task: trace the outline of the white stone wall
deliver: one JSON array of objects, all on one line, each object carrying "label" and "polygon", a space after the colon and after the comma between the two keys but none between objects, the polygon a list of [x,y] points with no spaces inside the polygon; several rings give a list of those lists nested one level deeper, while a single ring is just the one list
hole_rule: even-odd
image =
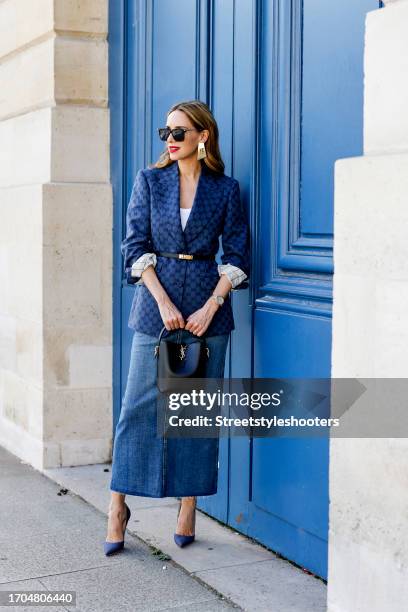
[{"label": "white stone wall", "polygon": [[[408,242],[406,237],[408,220],[408,2],[393,0],[384,8],[368,13],[366,23],[364,132],[364,157],[338,160],[335,173],[334,288],[332,377],[385,378],[408,377]],[[330,509],[328,612],[402,612],[408,605],[408,440],[404,438],[333,439],[330,454]],[[357,401],[351,412],[358,414],[359,405]],[[405,409],[405,401],[401,396],[401,407]]]},{"label": "white stone wall", "polygon": [[108,52],[107,44],[108,0],[1,0],[0,9],[0,279],[0,444],[38,468],[94,463],[110,460],[112,431],[112,198],[109,169]]}]

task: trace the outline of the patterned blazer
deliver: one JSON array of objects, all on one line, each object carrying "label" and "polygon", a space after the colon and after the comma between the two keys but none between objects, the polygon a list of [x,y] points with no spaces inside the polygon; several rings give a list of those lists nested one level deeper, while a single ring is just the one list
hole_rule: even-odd
[{"label": "patterned blazer", "polygon": [[[217,254],[221,235],[223,253],[221,257],[222,263],[238,267],[248,276],[250,264],[249,243],[249,229],[240,199],[239,183],[236,179],[210,170],[203,161],[192,209],[183,232],[181,224],[179,191],[180,179],[178,163],[174,162],[164,168],[146,168],[138,171],[133,187],[126,215],[126,237],[121,244],[121,251],[124,257],[124,269],[128,284],[135,284],[139,279],[132,274],[132,264],[145,254],[160,251],[193,254]],[[216,260],[187,260],[158,256],[155,271],[169,297],[180,311],[185,321],[190,314],[202,307],[212,293],[219,280],[219,272]],[[144,284],[136,285],[127,327],[157,337],[164,325],[155,299]],[[222,306],[218,308],[204,335],[209,336],[228,333],[235,328],[229,293]]]}]

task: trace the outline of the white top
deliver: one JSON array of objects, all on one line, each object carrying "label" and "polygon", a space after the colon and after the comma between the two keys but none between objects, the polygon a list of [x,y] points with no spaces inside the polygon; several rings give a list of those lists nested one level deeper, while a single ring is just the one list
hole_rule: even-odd
[{"label": "white top", "polygon": [[184,208],[180,207],[180,213],[182,229],[184,230],[192,208]]}]

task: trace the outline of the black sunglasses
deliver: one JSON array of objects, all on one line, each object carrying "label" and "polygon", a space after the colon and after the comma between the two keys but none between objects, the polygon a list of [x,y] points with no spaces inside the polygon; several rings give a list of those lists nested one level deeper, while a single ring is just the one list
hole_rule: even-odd
[{"label": "black sunglasses", "polygon": [[158,128],[158,132],[159,136],[162,141],[166,141],[171,133],[173,137],[176,142],[184,141],[185,137],[185,132],[190,131],[200,131],[195,128],[189,128],[177,127],[171,130],[168,126],[164,128]]}]

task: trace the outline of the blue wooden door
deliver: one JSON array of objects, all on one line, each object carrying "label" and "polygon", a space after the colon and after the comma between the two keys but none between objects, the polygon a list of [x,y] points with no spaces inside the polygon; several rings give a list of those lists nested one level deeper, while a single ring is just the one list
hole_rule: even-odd
[{"label": "blue wooden door", "polygon": [[[334,163],[336,159],[362,154],[364,19],[367,11],[379,8],[378,0],[345,0],[341,2],[322,0],[266,0],[258,5],[258,45],[259,51],[257,113],[258,156],[254,175],[253,214],[254,270],[250,303],[253,309],[251,330],[252,352],[240,352],[239,345],[248,343],[248,329],[235,331],[232,341],[232,376],[277,377],[329,377],[331,369],[331,329]],[[328,496],[329,441],[324,439],[231,439],[228,523],[323,578],[327,578]],[[241,49],[239,30],[235,39],[236,49]]]},{"label": "blue wooden door", "polygon": [[[218,122],[226,172],[240,180],[243,203],[251,226],[252,258],[251,288],[233,295],[236,330],[232,333],[226,373],[234,377],[330,377],[333,220],[333,166],[335,159],[362,154],[363,70],[364,19],[366,12],[379,7],[378,0],[303,0],[130,0],[126,3],[110,2],[110,92],[112,123],[112,176],[115,198],[115,304],[115,423],[118,415],[127,374],[131,334],[126,324],[135,287],[125,286],[118,250],[124,231],[125,212],[136,170],[156,159],[163,148],[155,129],[165,123],[166,111],[175,101],[198,98],[209,103]],[[221,439],[219,487],[217,495],[199,500],[205,511],[326,579],[327,575],[328,493],[328,441],[319,439]]]}]

